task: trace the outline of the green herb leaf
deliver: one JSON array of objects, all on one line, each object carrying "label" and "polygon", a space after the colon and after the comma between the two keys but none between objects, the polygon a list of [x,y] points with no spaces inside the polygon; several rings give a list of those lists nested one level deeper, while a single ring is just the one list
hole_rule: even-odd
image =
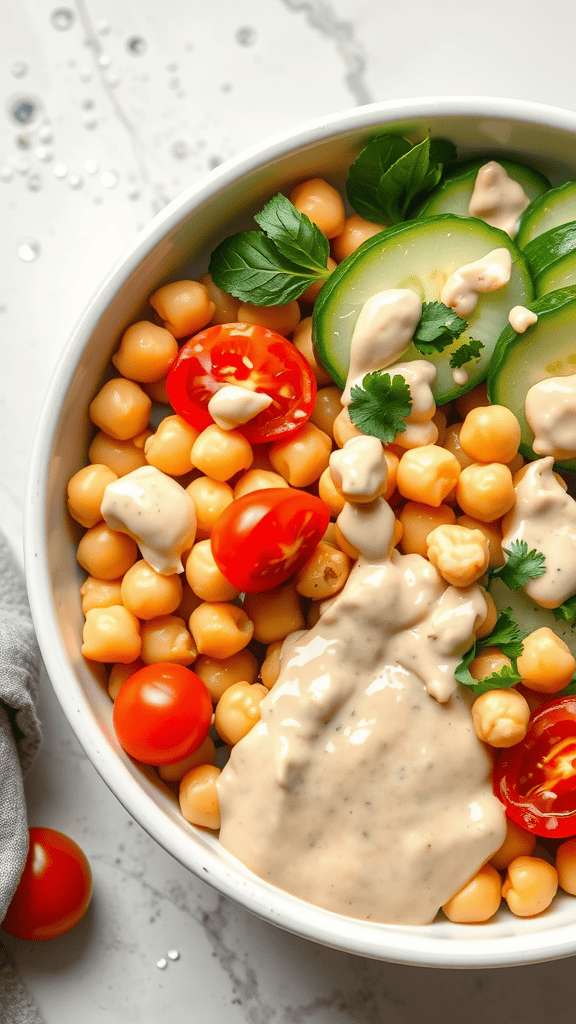
[{"label": "green herb leaf", "polygon": [[382,220],[381,201],[379,191],[380,183],[393,165],[411,149],[411,144],[401,137],[390,133],[375,138],[367,144],[351,166],[346,187],[348,199],[354,209],[362,216],[377,223]]},{"label": "green herb leaf", "polygon": [[555,694],[554,695],[554,699],[560,698],[560,697],[576,695],[576,676],[574,676],[571,682],[561,691]]},{"label": "green herb leaf", "polygon": [[362,381],[362,387],[356,385],[352,387],[350,404],[348,408],[350,419],[363,433],[377,437],[385,444],[391,443],[397,433],[406,431],[405,418],[410,414],[412,403],[409,386],[404,378],[398,374],[391,379],[390,374],[376,371],[366,375]]},{"label": "green herb leaf", "polygon": [[576,593],[561,605],[553,610],[554,617],[560,621],[565,621],[572,625],[576,624]]},{"label": "green herb leaf", "polygon": [[264,230],[240,232],[227,238],[216,247],[211,256],[209,272],[218,287],[244,301],[259,305],[280,305],[298,298],[313,282],[326,280],[330,273],[326,266],[329,253],[329,243],[321,231],[284,196],[279,194],[271,199],[255,218]]},{"label": "green herb leaf", "polygon": [[413,338],[413,342],[418,351],[425,355],[443,351],[443,349],[452,344],[466,329],[468,325],[466,321],[453,312],[450,308],[440,301],[423,304],[421,318],[416,328]]},{"label": "green herb leaf", "polygon": [[[511,608],[507,608],[498,614],[497,621],[491,633],[480,641],[475,642],[455,670],[455,677],[459,682],[473,690],[478,695],[492,689],[509,688],[521,681],[522,677],[518,672],[516,659],[521,655],[523,648],[523,639],[527,636],[527,632],[522,631],[513,618]],[[474,679],[469,670],[469,666],[473,659],[486,647],[497,646],[512,662],[512,666],[503,666],[501,670],[481,680]]]},{"label": "green herb leaf", "polygon": [[493,630],[488,637],[482,639],[482,646],[498,646],[506,656],[512,659],[518,658],[522,654],[523,646],[522,642],[528,634],[519,627],[512,615],[512,608],[508,607],[500,612]]},{"label": "green herb leaf", "polygon": [[511,666],[504,665],[501,670],[481,680],[474,680],[471,688],[477,696],[494,689],[505,689],[510,688],[522,680],[522,677],[518,671],[514,661]]},{"label": "green herb leaf", "polygon": [[496,578],[501,579],[510,590],[520,589],[531,579],[540,578],[545,572],[545,555],[535,549],[529,550],[526,542],[521,540],[512,542],[510,549],[503,548],[504,553],[508,556],[505,565],[491,571],[490,576],[490,582]]},{"label": "green herb leaf", "polygon": [[453,142],[442,137],[430,138],[429,160],[433,163],[439,163],[445,166],[450,163],[454,162],[457,158],[457,148]]},{"label": "green herb leaf", "polygon": [[474,339],[469,339],[469,341],[463,344],[451,354],[449,364],[451,368],[456,369],[461,367],[471,360],[476,358],[480,355],[481,351],[484,347],[483,343]]}]

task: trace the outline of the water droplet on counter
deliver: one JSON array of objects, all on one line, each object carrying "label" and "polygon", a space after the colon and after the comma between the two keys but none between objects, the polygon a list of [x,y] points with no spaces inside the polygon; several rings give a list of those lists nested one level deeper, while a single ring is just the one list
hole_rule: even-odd
[{"label": "water droplet on counter", "polygon": [[52,131],[48,125],[44,125],[39,128],[37,137],[40,142],[45,143],[51,142],[53,138]]},{"label": "water droplet on counter", "polygon": [[148,45],[145,39],[139,36],[133,36],[126,41],[126,49],[132,54],[136,56],[141,56],[146,52]]},{"label": "water droplet on counter", "polygon": [[166,958],[162,957],[157,960],[156,966],[161,970],[164,970],[167,966],[167,962]]},{"label": "water droplet on counter", "polygon": [[101,176],[101,184],[106,188],[111,189],[115,187],[118,183],[118,176],[115,172],[111,171],[105,171]]},{"label": "water droplet on counter", "polygon": [[117,87],[120,83],[120,78],[117,72],[113,70],[110,70],[104,73],[104,80],[108,86],[113,87]]},{"label": "water droplet on counter", "polygon": [[66,177],[68,173],[68,169],[65,163],[60,162],[54,165],[53,170],[54,176],[59,179],[62,179]]},{"label": "water droplet on counter", "polygon": [[92,175],[96,174],[99,170],[99,166],[97,162],[93,160],[87,160],[85,163],[84,168],[87,174]]},{"label": "water droplet on counter", "polygon": [[180,955],[179,951],[174,949],[172,949],[168,951],[167,955],[170,960],[175,961],[179,959]]},{"label": "water droplet on counter", "polygon": [[141,193],[139,189],[133,187],[127,194],[127,198],[134,201],[137,200],[141,197]]},{"label": "water droplet on counter", "polygon": [[26,182],[26,186],[30,191],[35,192],[40,192],[42,185],[42,179],[39,173],[32,173],[28,178]]},{"label": "water droplet on counter", "polygon": [[18,246],[17,253],[20,259],[26,262],[31,262],[37,259],[40,254],[41,250],[39,242],[32,238],[25,238]]},{"label": "water droplet on counter", "polygon": [[171,152],[172,156],[176,159],[185,159],[189,155],[190,151],[189,147],[185,141],[181,140],[176,140],[171,147]]},{"label": "water droplet on counter", "polygon": [[36,158],[41,162],[46,163],[50,162],[53,158],[53,151],[46,146],[42,145],[36,148],[35,153]]},{"label": "water droplet on counter", "polygon": [[253,46],[257,39],[257,33],[255,29],[249,26],[242,26],[236,31],[235,38],[237,43],[242,46]]},{"label": "water droplet on counter", "polygon": [[233,87],[231,82],[226,82],[221,85],[221,90],[223,93],[227,93],[231,92]]},{"label": "water droplet on counter", "polygon": [[98,57],[98,65],[103,68],[108,68],[111,64],[111,59],[107,54],[103,54]]},{"label": "water droplet on counter", "polygon": [[83,100],[81,105],[83,109],[88,110],[95,108],[95,100],[91,98],[87,98]]},{"label": "water droplet on counter", "polygon": [[11,64],[10,71],[11,75],[15,78],[22,78],[27,74],[29,70],[29,66],[22,60],[16,60]]},{"label": "water droplet on counter", "polygon": [[34,99],[27,97],[25,98],[18,98],[12,101],[11,106],[11,115],[15,121],[21,124],[29,124],[35,120],[39,113],[39,107]]},{"label": "water droplet on counter", "polygon": [[78,174],[72,173],[68,176],[68,183],[71,188],[76,190],[82,187],[83,183],[83,180]]},{"label": "water droplet on counter", "polygon": [[0,169],[0,180],[7,183],[13,180],[13,169],[7,166],[5,166]]},{"label": "water droplet on counter", "polygon": [[169,88],[174,90],[179,89],[179,88],[181,84],[181,80],[176,77],[171,79],[168,83]]},{"label": "water droplet on counter", "polygon": [[68,8],[60,7],[51,12],[50,19],[50,23],[52,27],[60,31],[64,31],[71,28],[75,20],[75,15],[73,11]]}]

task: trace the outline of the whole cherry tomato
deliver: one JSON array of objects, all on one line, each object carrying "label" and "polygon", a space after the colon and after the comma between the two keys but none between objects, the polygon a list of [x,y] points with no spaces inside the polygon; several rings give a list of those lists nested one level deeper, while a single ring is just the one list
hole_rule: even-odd
[{"label": "whole cherry tomato", "polygon": [[225,384],[234,384],[269,395],[273,400],[271,404],[247,423],[237,428],[251,444],[276,439],[300,428],[308,419],[313,409],[316,393],[316,383],[310,366],[294,345],[275,332],[261,326],[237,323],[210,327],[191,338],[182,348],[167,377],[166,388],[172,406],[179,415],[197,429],[202,431],[214,422],[207,409],[210,399]]},{"label": "whole cherry tomato", "polygon": [[57,937],[68,931],[78,923],[88,908],[92,891],[92,876],[88,861],[83,852],[74,841],[59,831],[42,827],[32,827],[29,831],[29,850],[22,875],[1,927],[9,934],[24,940],[45,940]]},{"label": "whole cherry tomato", "polygon": [[168,663],[159,663],[144,667],[133,674],[122,684],[114,704],[113,721],[118,740],[127,753],[143,763],[156,765],[169,764],[188,756],[203,742],[210,726],[212,711],[211,698],[205,685],[195,673],[184,666]]},{"label": "whole cherry tomato", "polygon": [[330,513],[324,502],[307,492],[284,488],[272,488],[249,493],[235,500],[225,508],[214,525],[211,536],[212,553],[219,569],[234,586],[245,592],[258,592],[270,589],[283,583],[303,566],[324,534],[329,523]]},{"label": "whole cherry tomato", "polygon": [[527,733],[523,741],[501,752],[494,771],[494,791],[506,806],[508,816],[516,823],[537,835],[558,838],[576,835],[576,696],[567,696],[549,702],[532,713]]}]

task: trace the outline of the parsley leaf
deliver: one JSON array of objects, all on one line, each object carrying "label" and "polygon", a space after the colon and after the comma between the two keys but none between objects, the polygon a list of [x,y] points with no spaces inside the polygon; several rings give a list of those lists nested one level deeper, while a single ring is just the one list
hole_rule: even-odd
[{"label": "parsley leaf", "polygon": [[523,646],[522,642],[528,634],[519,627],[512,615],[512,608],[508,607],[500,612],[498,616],[497,621],[490,635],[481,642],[485,645],[489,642],[489,646],[498,646],[506,656],[512,659],[517,658],[522,654]]},{"label": "parsley leaf", "polygon": [[[513,618],[511,608],[505,608],[499,615],[494,628],[491,633],[480,641],[476,641],[455,670],[455,678],[461,683],[469,687],[477,696],[492,689],[500,689],[509,688],[521,681],[522,677],[518,671],[516,659],[521,655],[523,648],[522,640],[526,637],[527,633],[521,630]],[[504,665],[500,670],[481,680],[474,679],[469,670],[469,665],[484,648],[490,646],[498,646],[506,656],[511,659],[511,666]]]},{"label": "parsley leaf", "polygon": [[221,242],[212,253],[209,270],[213,280],[218,287],[244,301],[259,305],[280,305],[297,298],[314,282],[326,280],[330,273],[326,266],[329,254],[329,241],[306,215],[299,212],[285,196],[278,194],[270,200],[255,218],[263,231],[245,231],[231,236]]},{"label": "parsley leaf", "polygon": [[441,301],[436,301],[423,304],[421,318],[416,328],[413,338],[413,342],[418,351],[425,355],[440,352],[462,334],[469,324]]},{"label": "parsley leaf", "polygon": [[514,660],[511,666],[505,665],[497,672],[481,680],[474,680],[471,688],[477,696],[490,690],[511,688],[522,680],[522,677],[518,671]]},{"label": "parsley leaf", "polygon": [[576,593],[561,605],[553,610],[554,617],[560,621],[565,621],[572,625],[576,624]]},{"label": "parsley leaf", "polygon": [[509,589],[516,590],[524,586],[529,580],[538,578],[545,574],[545,555],[535,549],[528,551],[528,545],[524,540],[512,542],[510,549],[503,548],[504,552],[508,557],[504,565],[490,572],[490,582],[498,577]]},{"label": "parsley leaf", "polygon": [[398,374],[391,379],[390,374],[376,371],[363,376],[362,387],[354,385],[351,391],[351,401],[348,407],[350,419],[363,433],[377,437],[385,444],[391,443],[397,433],[406,431],[405,418],[411,413],[412,401],[409,386],[403,376]]},{"label": "parsley leaf", "polygon": [[444,163],[453,160],[456,154],[455,146],[447,140],[427,138],[412,147],[403,137],[388,133],[371,140],[351,166],[346,189],[349,201],[357,213],[370,220],[388,225],[397,223],[405,219],[410,206],[434,188],[440,181]]},{"label": "parsley leaf", "polygon": [[451,354],[449,364],[452,369],[456,369],[461,367],[471,360],[478,357],[484,347],[483,343],[470,338],[468,342],[463,344]]}]

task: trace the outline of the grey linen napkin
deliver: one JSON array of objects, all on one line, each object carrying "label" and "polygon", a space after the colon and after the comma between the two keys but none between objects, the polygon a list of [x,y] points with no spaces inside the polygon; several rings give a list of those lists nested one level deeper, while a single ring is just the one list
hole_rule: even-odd
[{"label": "grey linen napkin", "polygon": [[[28,827],[22,776],[32,764],[40,745],[40,729],[36,711],[40,657],[28,606],[25,587],[21,572],[5,539],[0,533],[0,922],[4,918],[25,862],[28,844]],[[39,1024],[41,1018],[1,943],[0,944],[0,1021],[4,1024]]]}]

